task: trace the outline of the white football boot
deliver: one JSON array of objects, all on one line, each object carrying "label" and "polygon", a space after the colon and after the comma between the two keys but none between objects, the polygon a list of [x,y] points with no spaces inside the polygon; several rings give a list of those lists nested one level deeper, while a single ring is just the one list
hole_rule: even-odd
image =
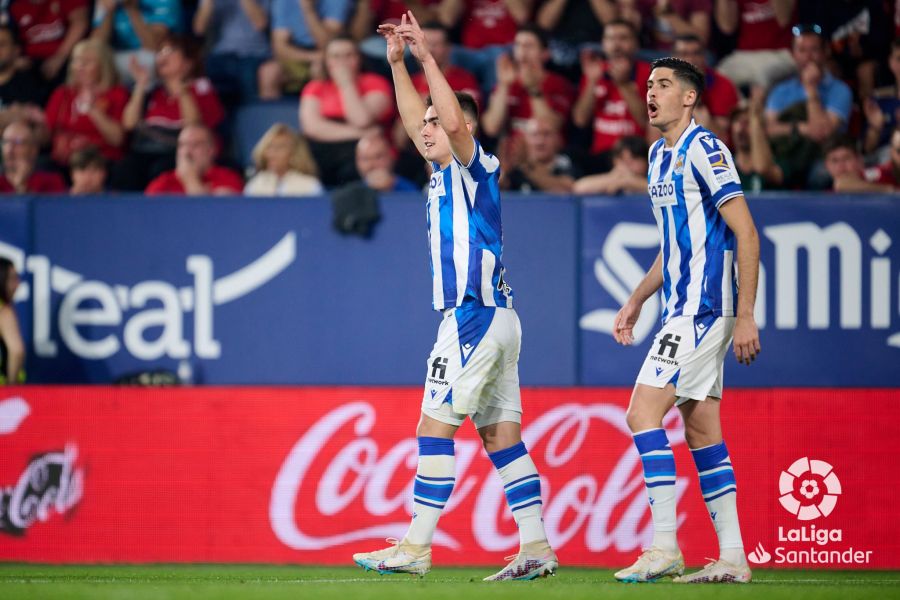
[{"label": "white football boot", "polygon": [[748,565],[739,565],[720,559],[719,560],[707,559],[712,561],[699,571],[673,579],[677,583],[749,583],[752,578],[752,573]]},{"label": "white football boot", "polygon": [[483,579],[484,581],[529,580],[554,575],[559,565],[557,556],[546,541],[528,543],[522,547],[517,555],[508,556],[504,559],[512,561],[498,573]]},{"label": "white football boot", "polygon": [[684,571],[684,563],[683,556],[680,550],[674,551],[666,551],[656,547],[651,547],[643,552],[634,564],[615,573],[614,577],[621,582],[632,583],[639,583],[652,582],[665,577],[674,577],[682,575]]},{"label": "white football boot", "polygon": [[373,570],[381,574],[407,573],[415,575],[423,576],[431,570],[431,547],[410,544],[402,540],[388,538],[386,541],[394,545],[384,549],[365,553],[357,553],[353,555],[353,561],[367,571]]}]

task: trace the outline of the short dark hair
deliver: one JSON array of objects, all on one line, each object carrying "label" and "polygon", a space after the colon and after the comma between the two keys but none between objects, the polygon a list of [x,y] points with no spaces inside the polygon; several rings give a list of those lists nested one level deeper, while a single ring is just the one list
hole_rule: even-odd
[{"label": "short dark hair", "polygon": [[549,35],[546,30],[534,23],[530,22],[527,22],[519,26],[516,33],[529,33],[536,36],[542,48],[546,49],[549,44]]},{"label": "short dark hair", "polygon": [[74,151],[70,157],[69,162],[69,166],[71,170],[83,170],[92,167],[107,170],[107,160],[102,154],[96,146],[87,146],[87,147]]},{"label": "short dark hair", "polygon": [[683,34],[676,36],[675,41],[697,43],[704,47],[704,43],[696,34]]},{"label": "short dark hair", "polygon": [[697,100],[695,104],[699,102],[705,89],[705,75],[694,65],[681,59],[673,57],[665,57],[654,60],[651,64],[651,71],[660,68],[668,68],[672,70],[676,79],[693,89],[697,92]]},{"label": "short dark hair", "polygon": [[635,39],[639,39],[639,31],[632,22],[622,18],[616,18],[611,20],[604,25],[604,29],[613,26],[623,26],[627,28]]},{"label": "short dark hair", "polygon": [[10,272],[14,270],[14,266],[10,259],[4,257],[0,257],[0,305],[10,304],[12,302],[12,298],[7,296],[7,287],[6,283],[9,277]]},{"label": "short dark hair", "polygon": [[[454,93],[463,113],[471,118],[474,123],[477,123],[479,118],[479,110],[478,105],[473,96],[465,92],[460,92],[458,91]],[[430,94],[426,99],[426,108],[434,105]]]},{"label": "short dark hair", "polygon": [[449,39],[450,35],[450,30],[444,25],[439,21],[435,20],[431,20],[423,24],[421,27],[422,30],[430,30],[439,31],[443,32],[445,38]]},{"label": "short dark hair", "polygon": [[827,139],[823,146],[823,156],[826,156],[836,150],[843,148],[848,149],[856,155],[859,155],[859,147],[855,138],[847,134],[840,134]]},{"label": "short dark hair", "polygon": [[619,157],[627,150],[632,156],[640,158],[647,158],[649,151],[649,147],[645,138],[641,136],[625,136],[616,141],[613,147],[613,157]]}]

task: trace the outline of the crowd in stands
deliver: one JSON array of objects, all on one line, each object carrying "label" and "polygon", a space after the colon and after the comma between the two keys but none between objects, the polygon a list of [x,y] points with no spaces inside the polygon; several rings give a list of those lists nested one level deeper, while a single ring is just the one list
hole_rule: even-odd
[{"label": "crowd in stands", "polygon": [[[427,167],[398,126],[384,40],[374,33],[378,24],[412,10],[422,22],[430,48],[454,89],[471,93],[481,107],[479,139],[502,160],[501,187],[522,192],[628,194],[646,192],[647,147],[660,134],[648,126],[645,92],[652,59],[671,54],[695,64],[706,74],[706,88],[695,118],[730,147],[745,190],[832,190],[842,192],[897,192],[900,182],[900,3],[887,0],[822,1],[818,0],[192,0],[11,0],[0,5],[0,122],[3,166],[0,193],[64,193],[143,192],[147,194],[309,196],[355,184],[371,192],[419,191],[428,179]],[[238,160],[235,114],[268,103],[294,103],[295,123],[265,122],[247,165]],[[413,81],[424,96],[428,85],[420,72]]]}]

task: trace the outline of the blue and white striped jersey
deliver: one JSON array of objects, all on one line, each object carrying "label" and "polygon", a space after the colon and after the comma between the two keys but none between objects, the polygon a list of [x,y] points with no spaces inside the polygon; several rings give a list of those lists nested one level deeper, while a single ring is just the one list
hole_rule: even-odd
[{"label": "blue and white striped jersey", "polygon": [[439,164],[432,163],[433,173],[430,180],[426,207],[430,258],[433,286],[433,309],[438,310],[459,306],[467,299],[474,300],[485,306],[512,307],[512,289],[505,283],[502,262],[502,232],[499,184],[499,160],[494,156],[484,152],[476,139],[474,152],[470,165],[464,165],[455,155],[447,168],[441,169]]},{"label": "blue and white striped jersey", "polygon": [[734,259],[736,247],[735,237],[717,210],[727,201],[743,194],[739,178],[730,151],[715,135],[692,121],[673,148],[665,148],[665,140],[661,139],[652,146],[649,153],[648,190],[661,241],[663,281],[663,323],[675,316],[711,313],[720,316],[734,316],[737,299],[737,283]]}]

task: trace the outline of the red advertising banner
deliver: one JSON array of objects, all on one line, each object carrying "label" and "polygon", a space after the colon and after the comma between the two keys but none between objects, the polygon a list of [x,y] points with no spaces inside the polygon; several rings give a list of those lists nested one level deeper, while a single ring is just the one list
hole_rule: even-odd
[{"label": "red advertising banner", "polygon": [[[380,547],[386,537],[402,537],[408,523],[416,455],[415,427],[422,392],[415,388],[207,388],[151,389],[95,387],[27,387],[3,389],[0,398],[0,560],[54,562],[253,562],[349,564],[352,552]],[[781,390],[727,390],[723,410],[726,439],[735,466],[742,531],[751,561],[767,567],[900,568],[900,521],[892,511],[900,437],[900,390],[785,389]],[[638,458],[624,421],[628,389],[523,389],[525,408],[524,438],[543,477],[545,525],[563,565],[617,566],[629,563],[651,541],[650,516]],[[517,547],[517,533],[497,477],[470,423],[456,437],[457,484],[435,536],[435,564],[498,564]],[[718,549],[677,413],[673,411],[666,424],[676,457],[680,542],[688,563],[699,564]]]}]

